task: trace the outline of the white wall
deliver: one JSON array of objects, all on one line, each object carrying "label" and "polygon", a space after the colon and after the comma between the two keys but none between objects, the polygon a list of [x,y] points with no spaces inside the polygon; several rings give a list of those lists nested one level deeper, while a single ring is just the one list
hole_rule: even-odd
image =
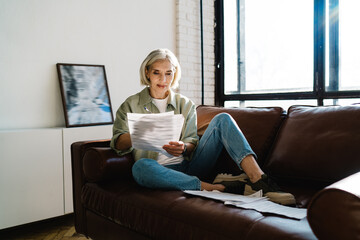
[{"label": "white wall", "polygon": [[139,83],[138,70],[141,62],[151,50],[161,47],[169,48],[176,53],[176,2],[167,0],[68,0],[0,0],[0,129],[10,129],[56,127],[61,127],[65,126],[61,97],[55,64],[60,62],[65,63],[99,64],[105,65],[112,104],[114,113],[127,96],[138,91],[142,88]]},{"label": "white wall", "polygon": [[[54,191],[62,196],[53,195],[59,203],[52,201],[49,205],[54,212],[50,211],[44,206],[39,206],[39,211],[33,207],[39,202],[24,201],[27,197],[8,204],[9,198],[0,199],[0,205],[11,210],[8,215],[14,216],[0,223],[2,228],[59,215],[72,211],[71,200],[71,171],[69,145],[73,141],[106,138],[109,131],[98,126],[93,128],[62,129],[63,135],[54,138],[56,149],[49,152],[59,151],[48,163],[59,164],[49,172],[57,172],[51,175],[60,187],[37,193],[39,189],[43,190],[42,186],[34,184],[38,179],[37,166],[49,156],[42,154],[39,159],[37,148],[51,142],[51,138],[42,133],[62,131],[60,127],[65,127],[59,83],[56,70],[56,63],[100,64],[105,65],[113,110],[114,114],[126,97],[142,89],[139,83],[138,69],[142,61],[150,51],[156,48],[168,48],[177,54],[182,65],[183,77],[180,83],[180,92],[192,98],[196,104],[200,104],[201,89],[199,4],[199,0],[0,0],[0,142],[2,157],[0,161],[9,176],[18,171],[16,163],[24,161],[35,169],[25,168],[25,175],[21,172],[28,180],[26,186],[37,186],[31,195],[45,199],[43,196]],[[206,84],[205,103],[213,101],[213,34],[213,0],[206,0],[204,16],[205,30],[205,43],[211,46],[205,48],[205,70]],[[23,187],[18,181],[0,187],[2,193],[18,193]],[[13,148],[24,145],[34,153],[24,160],[21,156],[25,151],[14,152]],[[7,175],[0,174],[0,181],[5,182],[9,180]],[[26,214],[28,209],[38,211],[38,215]],[[17,130],[29,128],[50,128],[47,129]],[[60,210],[53,208],[53,204],[60,205]],[[180,30],[181,26],[186,26],[185,33]],[[28,193],[20,191],[20,197]]]}]

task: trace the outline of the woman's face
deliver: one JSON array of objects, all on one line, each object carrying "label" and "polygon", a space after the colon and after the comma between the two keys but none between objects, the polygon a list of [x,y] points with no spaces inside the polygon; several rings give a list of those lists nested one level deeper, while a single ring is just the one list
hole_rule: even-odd
[{"label": "woman's face", "polygon": [[163,60],[158,60],[153,63],[149,68],[145,70],[146,77],[149,79],[150,83],[150,95],[154,98],[159,99],[163,99],[167,97],[169,93],[169,90],[172,82],[174,78],[174,68],[170,62],[169,60],[165,59]]}]

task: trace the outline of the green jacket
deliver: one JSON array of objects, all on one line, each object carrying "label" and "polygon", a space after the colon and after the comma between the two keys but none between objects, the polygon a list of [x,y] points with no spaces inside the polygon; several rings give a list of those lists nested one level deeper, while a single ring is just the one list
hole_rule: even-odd
[{"label": "green jacket", "polygon": [[[155,152],[131,148],[122,151],[115,148],[116,142],[119,136],[129,132],[127,118],[127,113],[148,113],[145,109],[145,107],[153,113],[160,113],[156,106],[152,101],[148,87],[146,87],[140,92],[127,98],[122,104],[117,111],[115,120],[113,126],[113,136],[110,145],[120,156],[132,152],[135,161],[144,158],[157,159],[159,153]],[[167,109],[166,111],[174,111],[174,114],[181,114],[184,116],[185,122],[181,133],[180,140],[186,143],[192,143],[196,146],[198,144],[199,138],[197,134],[197,120],[195,104],[189,99],[181,94],[170,91]],[[187,156],[185,159],[190,160]]]}]

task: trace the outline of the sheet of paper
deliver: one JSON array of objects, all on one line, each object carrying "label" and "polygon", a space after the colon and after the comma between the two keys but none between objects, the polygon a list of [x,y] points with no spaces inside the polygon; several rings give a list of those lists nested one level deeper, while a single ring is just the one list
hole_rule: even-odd
[{"label": "sheet of paper", "polygon": [[308,215],[306,209],[285,206],[271,202],[265,197],[261,197],[263,192],[257,192],[249,196],[238,195],[216,191],[199,191],[185,190],[184,192],[188,194],[209,198],[217,200],[223,201],[225,205],[230,205],[235,206],[240,208],[256,210],[256,211],[264,213],[271,213],[284,216],[291,218],[298,219],[302,219]]},{"label": "sheet of paper", "polygon": [[268,199],[265,197],[259,197],[259,193],[256,193],[253,195],[246,196],[242,195],[227,193],[216,191],[202,191],[188,190],[184,190],[185,193],[199,196],[213,199],[223,201],[229,201],[239,203],[248,203],[261,200]]},{"label": "sheet of paper", "polygon": [[248,203],[238,203],[229,201],[225,201],[224,204],[227,205],[232,205],[241,208],[247,209],[251,209],[264,213],[271,213],[289,217],[289,218],[302,219],[306,217],[307,215],[307,209],[302,208],[298,208],[285,206],[267,200],[265,201],[256,201]]},{"label": "sheet of paper", "polygon": [[179,141],[181,132],[184,122],[184,116],[180,114],[174,114],[174,112],[165,112],[167,113],[149,114],[127,113],[128,120],[128,124],[133,148],[145,150],[160,152],[171,157],[165,150],[163,150],[162,146],[169,143],[169,141]]}]

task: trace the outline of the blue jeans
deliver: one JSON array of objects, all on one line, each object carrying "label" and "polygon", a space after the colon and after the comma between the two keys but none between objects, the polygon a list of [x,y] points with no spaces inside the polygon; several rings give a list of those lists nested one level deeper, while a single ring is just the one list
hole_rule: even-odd
[{"label": "blue jeans", "polygon": [[245,157],[252,154],[256,157],[243,134],[232,117],[226,113],[220,113],[213,118],[205,132],[201,138],[198,145],[193,154],[191,161],[184,160],[182,163],[173,165],[163,166],[159,164],[155,160],[146,158],[140,159],[134,163],[132,170],[133,176],[135,180],[138,184],[149,188],[183,190],[201,190],[200,179],[206,178],[213,170],[217,160],[224,147],[240,169],[240,163]]}]

